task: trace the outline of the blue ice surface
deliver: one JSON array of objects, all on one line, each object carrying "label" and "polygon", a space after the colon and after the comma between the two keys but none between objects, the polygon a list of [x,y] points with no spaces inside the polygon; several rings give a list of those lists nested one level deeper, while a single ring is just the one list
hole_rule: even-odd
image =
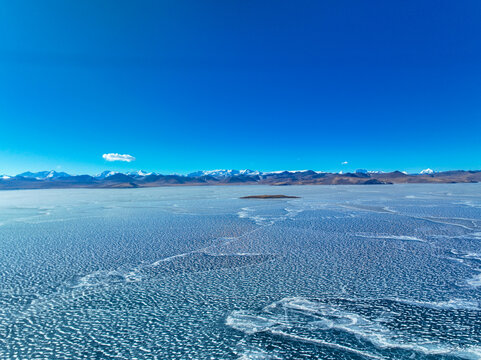
[{"label": "blue ice surface", "polygon": [[[83,189],[4,191],[0,193],[0,359],[344,359],[481,359],[481,184],[413,184],[409,185],[337,186],[235,186],[171,187],[140,189]],[[240,199],[241,195],[294,194],[300,199]]]}]

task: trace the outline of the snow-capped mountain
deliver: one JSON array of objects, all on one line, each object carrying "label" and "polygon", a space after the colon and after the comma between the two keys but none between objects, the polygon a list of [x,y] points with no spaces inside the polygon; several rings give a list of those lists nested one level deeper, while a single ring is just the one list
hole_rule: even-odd
[{"label": "snow-capped mountain", "polygon": [[203,176],[222,177],[226,177],[240,175],[257,175],[262,174],[258,171],[255,171],[247,169],[242,170],[228,169],[218,169],[216,170],[206,170],[194,172],[187,175],[189,177],[199,177]]},{"label": "snow-capped mountain", "polygon": [[94,176],[96,178],[100,179],[104,179],[108,177],[119,173],[119,172],[107,170],[102,172],[101,173]]},{"label": "snow-capped mountain", "polygon": [[103,179],[119,174],[125,175],[137,178],[155,174],[157,174],[153,172],[149,172],[142,170],[135,171],[131,171],[126,173],[123,173],[115,171],[106,170],[99,174],[95,175],[95,178],[99,179]]},{"label": "snow-capped mountain", "polygon": [[[265,175],[277,174],[288,173],[292,174],[308,172],[313,170],[278,170],[280,171],[275,171],[265,172],[259,173]],[[323,173],[325,172],[319,171],[314,171],[317,173]]]},{"label": "snow-capped mountain", "polygon": [[355,173],[360,174],[380,174],[384,173],[383,171],[375,170],[358,169],[357,170],[356,168]]},{"label": "snow-capped mountain", "polygon": [[72,176],[64,172],[57,172],[53,170],[49,170],[51,171],[46,171],[34,172],[36,173],[30,172],[30,171],[19,174],[16,176],[27,178],[35,179],[39,180],[52,179],[68,177]]},{"label": "snow-capped mountain", "polygon": [[127,175],[137,177],[142,177],[150,175],[155,174],[154,172],[148,172],[141,170],[137,170],[139,171],[132,171],[125,174]]},{"label": "snow-capped mountain", "polygon": [[133,188],[142,187],[186,185],[244,185],[248,184],[271,185],[355,185],[359,184],[372,185],[406,183],[466,183],[481,182],[481,171],[468,171],[460,170],[454,171],[436,172],[431,169],[425,169],[420,174],[409,174],[399,171],[388,172],[357,170],[355,174],[341,172],[337,173],[308,170],[263,172],[248,170],[235,170],[221,169],[215,170],[200,171],[187,175],[164,175],[146,172],[141,170],[127,173],[112,171],[105,171],[93,177],[89,175],[70,175],[53,171],[31,172],[25,172],[16,176],[0,175],[0,190],[5,189],[16,190],[20,189],[77,188]]},{"label": "snow-capped mountain", "polygon": [[262,172],[255,170],[257,171],[255,171],[248,169],[242,169],[244,170],[239,170],[239,174],[242,175],[260,175],[261,173]]}]

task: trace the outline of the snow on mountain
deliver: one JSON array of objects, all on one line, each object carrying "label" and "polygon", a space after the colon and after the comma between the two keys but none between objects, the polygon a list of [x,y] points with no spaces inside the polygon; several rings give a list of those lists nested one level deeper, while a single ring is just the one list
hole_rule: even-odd
[{"label": "snow on mountain", "polygon": [[33,173],[33,172],[28,171],[17,175],[18,176],[26,178],[37,179],[37,180],[52,179],[67,177],[70,177],[70,175],[64,172],[57,172],[53,170],[49,170],[51,171],[42,171]]},{"label": "snow on mountain", "polygon": [[[210,176],[220,178],[226,178],[239,176],[243,175],[248,176],[253,176],[260,175],[264,178],[286,173],[291,174],[299,174],[308,172],[321,174],[326,172],[319,171],[303,170],[285,170],[265,172],[255,171],[248,169],[239,170],[233,169],[216,169],[214,170],[203,170],[191,173],[186,176],[191,177],[195,177]],[[64,172],[57,172],[53,170],[48,171],[32,172],[28,171],[17,175],[18,176],[13,177],[6,175],[0,175],[0,180],[14,179],[18,177],[39,180],[53,180],[55,179],[71,177],[72,176]],[[94,176],[97,180],[103,180],[115,175],[129,176],[134,179],[143,178],[150,175],[159,175],[154,172],[149,172],[142,170],[132,171],[125,173],[108,170]],[[385,173],[382,171],[372,171],[364,169],[358,169],[354,171],[359,174],[369,174],[373,175]],[[433,169],[428,168],[423,170],[418,174],[422,175],[430,175],[436,173]],[[345,174],[344,170],[337,173],[341,175]],[[404,171],[401,172],[407,175],[408,173]]]},{"label": "snow on mountain", "polygon": [[56,178],[65,177],[69,177],[70,175],[64,172],[58,172],[51,170],[46,177],[47,178]]},{"label": "snow on mountain", "polygon": [[126,172],[128,173],[123,173],[115,171],[106,170],[99,174],[98,174],[94,176],[98,179],[104,179],[114,175],[120,174],[130,176],[135,178],[136,177],[142,177],[154,174],[157,174],[153,172],[147,172],[143,170],[134,171]]},{"label": "snow on mountain", "polygon": [[244,175],[259,175],[262,173],[259,171],[255,171],[248,169],[242,169],[244,170],[239,170],[239,174]]},{"label": "snow on mountain", "polygon": [[152,172],[148,172],[141,170],[137,170],[139,171],[132,171],[127,173],[127,175],[132,176],[138,177],[142,177],[154,174],[156,174]]},{"label": "snow on mountain", "polygon": [[240,175],[258,175],[261,173],[258,171],[254,171],[247,169],[242,170],[226,169],[218,169],[214,170],[207,170],[199,171],[188,174],[189,177],[211,176],[214,177],[226,177]]},{"label": "snow on mountain", "polygon": [[[281,170],[279,171],[275,171],[265,172],[261,173],[265,175],[274,174],[279,174],[287,172],[292,174],[305,172],[310,170]],[[316,171],[316,173],[324,173],[322,172]]]},{"label": "snow on mountain", "polygon": [[120,173],[115,171],[106,170],[99,174],[95,175],[95,177],[100,179],[104,179],[108,177]]}]

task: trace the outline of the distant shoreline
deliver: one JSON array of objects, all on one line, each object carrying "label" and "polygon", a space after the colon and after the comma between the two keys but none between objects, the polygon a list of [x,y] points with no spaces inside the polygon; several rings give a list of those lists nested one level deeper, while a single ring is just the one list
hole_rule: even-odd
[{"label": "distant shoreline", "polygon": [[265,185],[278,186],[301,185],[379,185],[402,184],[438,184],[461,183],[476,183],[481,182],[481,171],[467,171],[461,170],[440,172],[429,174],[407,174],[397,171],[386,173],[322,173],[309,170],[304,171],[290,172],[289,171],[270,173],[240,174],[225,176],[193,176],[150,174],[146,175],[130,175],[118,173],[103,178],[87,175],[50,177],[41,179],[22,176],[17,176],[5,178],[0,178],[0,190],[54,189],[79,188],[137,188],[183,186],[217,186],[240,185]]}]

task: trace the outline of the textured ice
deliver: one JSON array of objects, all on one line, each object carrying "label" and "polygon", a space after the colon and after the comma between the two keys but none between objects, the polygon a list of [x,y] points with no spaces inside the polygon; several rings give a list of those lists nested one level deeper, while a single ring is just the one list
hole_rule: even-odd
[{"label": "textured ice", "polygon": [[302,197],[297,199],[251,201],[238,198],[245,195],[279,193],[279,188],[258,186],[184,187],[141,189],[91,189],[12,191],[0,192],[0,359],[186,359],[481,359],[481,184],[418,185],[387,186],[291,186],[282,188],[282,193]]},{"label": "textured ice", "polygon": [[469,344],[451,335],[451,331],[457,332],[456,319],[460,314],[458,310],[463,309],[462,315],[466,316],[464,327],[473,329],[480,326],[479,308],[460,304],[453,307],[438,303],[402,301],[384,299],[374,300],[369,299],[349,300],[343,298],[316,300],[301,298],[285,298],[264,308],[259,315],[250,314],[240,311],[233,312],[227,319],[226,324],[249,335],[260,332],[278,338],[317,344],[370,358],[383,358],[382,350],[391,351],[393,356],[398,351],[425,355],[448,356],[471,359],[478,357],[480,348],[474,344]]}]

